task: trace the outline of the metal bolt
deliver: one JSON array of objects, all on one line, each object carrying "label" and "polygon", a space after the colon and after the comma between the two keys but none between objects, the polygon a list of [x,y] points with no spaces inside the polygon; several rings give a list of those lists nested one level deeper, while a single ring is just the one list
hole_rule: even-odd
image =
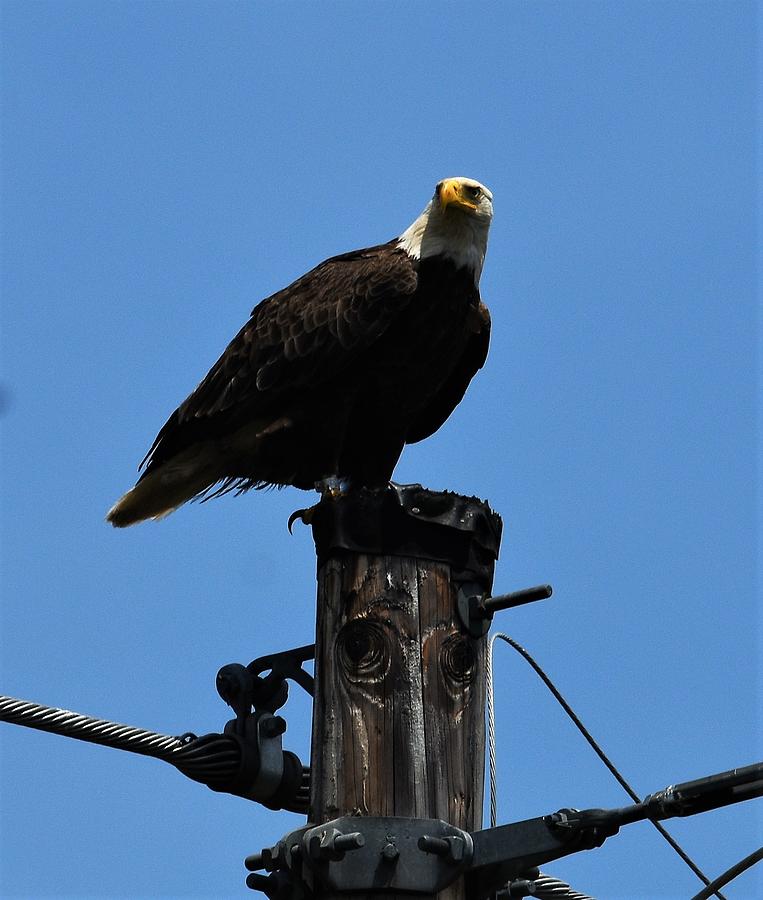
[{"label": "metal bolt", "polygon": [[320,834],[313,834],[309,839],[307,849],[308,855],[315,860],[339,860],[343,858],[344,853],[364,847],[365,839],[362,833],[358,832],[344,834],[333,828],[327,832],[325,831]]},{"label": "metal bolt", "polygon": [[479,598],[477,605],[477,614],[486,617],[492,616],[494,612],[511,608],[551,597],[553,592],[552,585],[544,584],[508,593],[504,595],[499,595],[487,598]]},{"label": "metal bolt", "polygon": [[265,894],[268,898],[274,898],[276,887],[271,879],[273,877],[256,874],[250,874],[246,880],[246,886],[251,889],[259,891]]},{"label": "metal bolt", "polygon": [[333,840],[333,849],[337,851],[344,852],[362,848],[365,844],[365,839],[362,833],[358,832],[343,834],[336,835]]},{"label": "metal bolt", "polygon": [[442,838],[435,837],[428,835],[422,835],[418,841],[418,847],[425,852],[441,856],[449,856],[451,852],[450,844]]},{"label": "metal bolt", "polygon": [[392,862],[399,858],[399,851],[393,843],[387,842],[381,850],[381,855],[385,861]]},{"label": "metal bolt", "polygon": [[272,716],[274,717],[264,719],[261,724],[261,731],[264,736],[268,738],[274,738],[285,733],[287,726],[286,720],[281,716]]},{"label": "metal bolt", "polygon": [[439,838],[427,835],[425,835],[419,838],[418,845],[419,849],[432,854],[448,858],[455,862],[460,862],[464,859],[465,851],[465,842],[460,836],[450,836],[446,838]]},{"label": "metal bolt", "polygon": [[264,867],[267,871],[276,871],[282,868],[286,868],[286,849],[284,845],[279,843],[271,848],[263,849],[262,856]]},{"label": "metal bolt", "polygon": [[334,844],[335,834],[323,832],[321,835],[315,834],[310,837],[308,849],[309,856],[314,860],[337,860],[342,858],[342,854],[335,849]]},{"label": "metal bolt", "polygon": [[250,855],[244,859],[245,868],[249,871],[257,871],[265,868],[265,864],[263,856],[263,851]]}]

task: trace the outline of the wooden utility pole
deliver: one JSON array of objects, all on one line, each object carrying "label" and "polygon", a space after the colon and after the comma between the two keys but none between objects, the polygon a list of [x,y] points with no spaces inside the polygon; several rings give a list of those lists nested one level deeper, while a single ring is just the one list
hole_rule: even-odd
[{"label": "wooden utility pole", "polygon": [[[435,493],[413,485],[382,492],[360,492],[319,506],[312,524],[318,557],[318,590],[311,772],[310,822],[318,824],[345,816],[390,816],[442,820],[471,833],[481,827],[483,795],[485,731],[484,723],[486,639],[471,635],[459,611],[459,593],[490,593],[501,532],[501,519],[479,500],[448,493]],[[438,894],[438,900],[467,900],[462,878]],[[385,852],[394,864],[396,835],[391,832]],[[375,890],[373,898],[402,899],[402,894]],[[365,900],[369,893],[341,894],[341,900]],[[339,893],[315,893],[320,900],[339,899]]]}]

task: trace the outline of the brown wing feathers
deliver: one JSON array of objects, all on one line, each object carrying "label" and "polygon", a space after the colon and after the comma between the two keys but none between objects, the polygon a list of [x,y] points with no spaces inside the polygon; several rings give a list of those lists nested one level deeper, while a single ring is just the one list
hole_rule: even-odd
[{"label": "brown wing feathers", "polygon": [[165,423],[145,460],[143,477],[194,442],[234,427],[237,422],[277,413],[286,398],[295,391],[325,383],[342,372],[365,349],[375,342],[403,309],[417,288],[416,271],[407,255],[388,244],[329,259],[286,288],[261,302],[201,383]]}]

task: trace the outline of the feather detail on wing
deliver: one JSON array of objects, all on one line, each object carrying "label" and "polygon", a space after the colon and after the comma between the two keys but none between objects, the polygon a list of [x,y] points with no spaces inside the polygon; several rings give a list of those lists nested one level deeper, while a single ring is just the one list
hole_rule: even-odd
[{"label": "feather detail on wing", "polygon": [[259,410],[266,411],[287,393],[330,380],[382,336],[414,295],[418,281],[416,264],[392,242],[330,258],[284,289],[262,301],[198,387],[168,419],[141,465],[149,470],[177,452],[181,431],[185,433],[182,443],[186,443],[203,419],[206,427],[216,420],[226,422],[238,411],[245,410],[248,418],[256,418]]}]

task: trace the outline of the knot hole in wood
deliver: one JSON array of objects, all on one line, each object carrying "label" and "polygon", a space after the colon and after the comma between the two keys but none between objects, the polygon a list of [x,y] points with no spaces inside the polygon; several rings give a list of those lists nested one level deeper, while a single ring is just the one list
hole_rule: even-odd
[{"label": "knot hole in wood", "polygon": [[477,657],[472,639],[460,633],[455,633],[450,635],[444,640],[440,650],[440,665],[445,681],[462,685],[468,685],[474,681],[477,671]]},{"label": "knot hole in wood", "polygon": [[389,636],[378,622],[367,619],[356,619],[344,624],[337,637],[335,646],[336,662],[340,670],[351,683],[373,683],[382,681],[387,674],[390,664]]}]

